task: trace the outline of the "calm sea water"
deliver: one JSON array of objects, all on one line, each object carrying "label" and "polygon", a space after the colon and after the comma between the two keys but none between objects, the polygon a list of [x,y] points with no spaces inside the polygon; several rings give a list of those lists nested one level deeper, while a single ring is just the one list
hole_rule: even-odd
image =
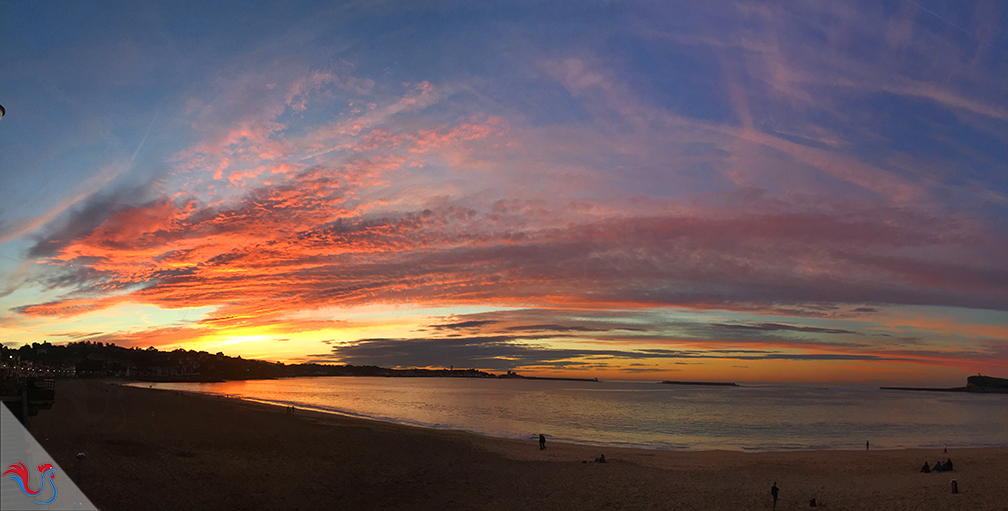
[{"label": "calm sea water", "polygon": [[584,382],[443,378],[317,377],[213,383],[154,383],[141,386],[208,393],[427,427],[463,430],[496,437],[535,438],[542,432],[552,439],[579,443],[682,450],[744,450],[863,449],[867,440],[875,448],[970,447],[1008,445],[1008,395],[827,389],[773,386],[707,387],[634,382]]}]

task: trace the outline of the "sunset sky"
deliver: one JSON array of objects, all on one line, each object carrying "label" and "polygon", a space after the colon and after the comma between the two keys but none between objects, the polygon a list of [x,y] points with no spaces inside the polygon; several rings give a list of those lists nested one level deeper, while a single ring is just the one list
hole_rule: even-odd
[{"label": "sunset sky", "polygon": [[587,377],[805,383],[963,385],[968,374],[1008,375],[1008,8],[999,1],[432,2],[416,0],[310,4],[239,2],[10,2],[0,17],[0,102],[8,113],[0,121],[0,335],[4,345],[89,340],[128,346],[193,349],[279,361],[466,368]]}]

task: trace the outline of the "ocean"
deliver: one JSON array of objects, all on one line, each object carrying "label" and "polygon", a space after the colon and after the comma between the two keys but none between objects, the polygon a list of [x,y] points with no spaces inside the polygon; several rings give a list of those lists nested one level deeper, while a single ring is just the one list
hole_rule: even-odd
[{"label": "ocean", "polygon": [[752,385],[729,387],[665,385],[654,382],[586,382],[509,379],[324,377],[303,377],[290,379],[234,381],[219,383],[142,383],[135,386],[199,392],[419,426],[466,431],[496,437],[532,439],[543,433],[551,440],[599,445],[674,450],[707,450],[768,451],[822,449],[864,449],[866,440],[876,449],[1008,446],[1008,395],[810,388],[794,386]]}]

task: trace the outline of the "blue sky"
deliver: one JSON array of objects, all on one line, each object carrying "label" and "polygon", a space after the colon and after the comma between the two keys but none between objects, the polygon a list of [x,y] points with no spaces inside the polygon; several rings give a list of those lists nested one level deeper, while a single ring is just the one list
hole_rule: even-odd
[{"label": "blue sky", "polygon": [[739,2],[719,3],[449,2],[9,4],[1,24],[0,100],[8,112],[0,123],[0,336],[5,344],[89,339],[128,345],[204,348],[263,358],[411,366],[437,364],[552,373],[586,372],[618,377],[715,377],[746,381],[807,381],[956,383],[974,372],[1005,373],[1008,350],[1008,31],[1008,9],[996,2]]}]

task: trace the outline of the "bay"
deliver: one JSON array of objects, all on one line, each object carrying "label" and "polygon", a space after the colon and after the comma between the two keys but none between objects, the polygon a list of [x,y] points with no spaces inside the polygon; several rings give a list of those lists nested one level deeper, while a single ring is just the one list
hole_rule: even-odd
[{"label": "bay", "polygon": [[436,378],[306,377],[287,379],[234,381],[215,383],[139,383],[135,386],[199,392],[418,426],[466,431],[496,437],[532,439],[542,433],[552,440],[589,444],[659,449],[768,451],[819,449],[864,449],[867,440],[873,449],[1008,446],[1008,395],[813,388],[796,386],[750,385],[723,387],[666,385],[653,382],[621,381],[591,382],[503,379]]}]

